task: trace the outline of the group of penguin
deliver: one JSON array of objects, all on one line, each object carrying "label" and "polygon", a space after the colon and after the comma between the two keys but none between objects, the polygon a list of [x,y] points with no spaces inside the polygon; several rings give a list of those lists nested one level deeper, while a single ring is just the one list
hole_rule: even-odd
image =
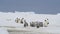
[{"label": "group of penguin", "polygon": [[24,18],[20,19],[21,18],[16,18],[15,21],[17,23],[24,24],[24,27],[27,27],[28,25],[28,24]]},{"label": "group of penguin", "polygon": [[[36,28],[43,27],[47,27],[48,23],[49,25],[48,19],[44,20],[45,21],[44,25],[43,22],[31,22],[30,25],[32,27],[38,27]],[[16,17],[15,22],[18,23],[24,24],[24,27],[27,27],[28,25],[28,24],[24,18],[19,19],[21,18],[17,18]]]}]

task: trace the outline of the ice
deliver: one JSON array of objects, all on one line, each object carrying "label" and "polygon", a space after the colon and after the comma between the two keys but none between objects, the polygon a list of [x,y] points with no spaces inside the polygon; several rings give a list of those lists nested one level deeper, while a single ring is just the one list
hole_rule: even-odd
[{"label": "ice", "polygon": [[8,29],[1,28],[0,26],[0,34],[9,34],[7,30]]},{"label": "ice", "polygon": [[[25,20],[29,23],[32,21],[38,21],[43,22],[47,17],[49,19],[49,23],[48,27],[42,28],[37,29],[39,30],[36,29],[37,31],[47,32],[56,33],[60,33],[60,15],[55,14],[57,15],[47,14],[36,14],[33,12],[28,13],[30,12],[20,12],[10,13],[6,13],[0,12],[0,27],[3,26],[14,27],[19,28],[23,28],[23,24],[17,23],[16,24],[15,20],[18,16],[21,20],[21,18],[25,18]],[[36,30],[34,29],[36,28],[30,28],[32,30]],[[29,30],[29,28],[27,29]]]}]

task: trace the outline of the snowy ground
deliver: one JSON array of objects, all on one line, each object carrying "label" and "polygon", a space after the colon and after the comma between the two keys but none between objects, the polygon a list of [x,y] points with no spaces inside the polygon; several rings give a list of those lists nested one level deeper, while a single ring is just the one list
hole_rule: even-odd
[{"label": "snowy ground", "polygon": [[[46,34],[44,33],[49,34],[54,34],[52,33],[56,34],[60,34],[60,14],[55,15],[47,14],[36,14],[33,12],[28,13],[30,12],[22,12],[18,13],[20,12],[12,13],[1,13],[0,11],[0,33],[1,31],[4,32],[8,32],[9,31],[10,32],[9,33],[14,34],[12,33],[16,34],[18,33],[18,34],[22,33],[21,34],[25,33],[26,34],[30,33],[28,34],[38,34],[36,33],[41,34],[39,33],[44,34]],[[47,18],[49,19],[49,23],[48,27],[39,28],[35,28],[34,26],[34,28],[30,27],[25,28],[24,29],[23,24],[21,24],[17,23],[19,24],[15,23],[15,20],[17,17],[22,18],[22,17],[26,19],[28,23],[32,21],[42,21]],[[1,29],[1,27],[6,28],[4,29],[9,29],[7,30]],[[18,30],[19,32],[16,31]],[[15,30],[14,31],[14,29],[15,29]],[[12,30],[10,31],[9,30]],[[23,32],[23,30],[24,30],[24,31]]]},{"label": "snowy ground", "polygon": [[34,28],[27,28],[23,30],[22,29],[17,31],[18,30],[12,31],[8,31],[12,34],[13,33],[14,34],[60,34],[59,31],[60,33],[60,30],[58,30],[60,28],[55,29],[57,30],[51,28],[38,28],[40,29]]},{"label": "snowy ground", "polygon": [[37,28],[39,29],[35,28],[31,28],[30,27],[26,28],[11,28],[13,29],[9,28],[7,31],[5,27],[5,29],[0,29],[0,32],[4,34],[7,33],[5,34],[9,33],[7,34],[60,34],[59,31],[60,33],[60,31],[57,30],[59,29],[54,30],[56,29],[46,28]]}]

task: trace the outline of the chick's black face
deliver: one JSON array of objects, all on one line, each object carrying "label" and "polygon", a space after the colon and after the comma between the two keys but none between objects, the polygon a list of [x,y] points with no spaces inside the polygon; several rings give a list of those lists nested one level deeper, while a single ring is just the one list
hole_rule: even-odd
[{"label": "chick's black face", "polygon": [[46,23],[49,24],[49,23],[50,22]]}]

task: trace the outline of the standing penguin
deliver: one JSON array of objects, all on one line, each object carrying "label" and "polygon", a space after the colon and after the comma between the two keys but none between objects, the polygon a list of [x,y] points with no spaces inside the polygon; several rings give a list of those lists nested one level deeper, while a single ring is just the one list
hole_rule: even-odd
[{"label": "standing penguin", "polygon": [[24,19],[25,18],[22,18],[20,23],[22,23],[23,25]]},{"label": "standing penguin", "polygon": [[27,24],[26,20],[24,20],[24,27],[28,26],[28,22]]},{"label": "standing penguin", "polygon": [[19,23],[20,19],[17,17],[15,20],[16,23]]},{"label": "standing penguin", "polygon": [[47,18],[45,21],[44,19],[44,27],[47,27],[49,23]]}]

